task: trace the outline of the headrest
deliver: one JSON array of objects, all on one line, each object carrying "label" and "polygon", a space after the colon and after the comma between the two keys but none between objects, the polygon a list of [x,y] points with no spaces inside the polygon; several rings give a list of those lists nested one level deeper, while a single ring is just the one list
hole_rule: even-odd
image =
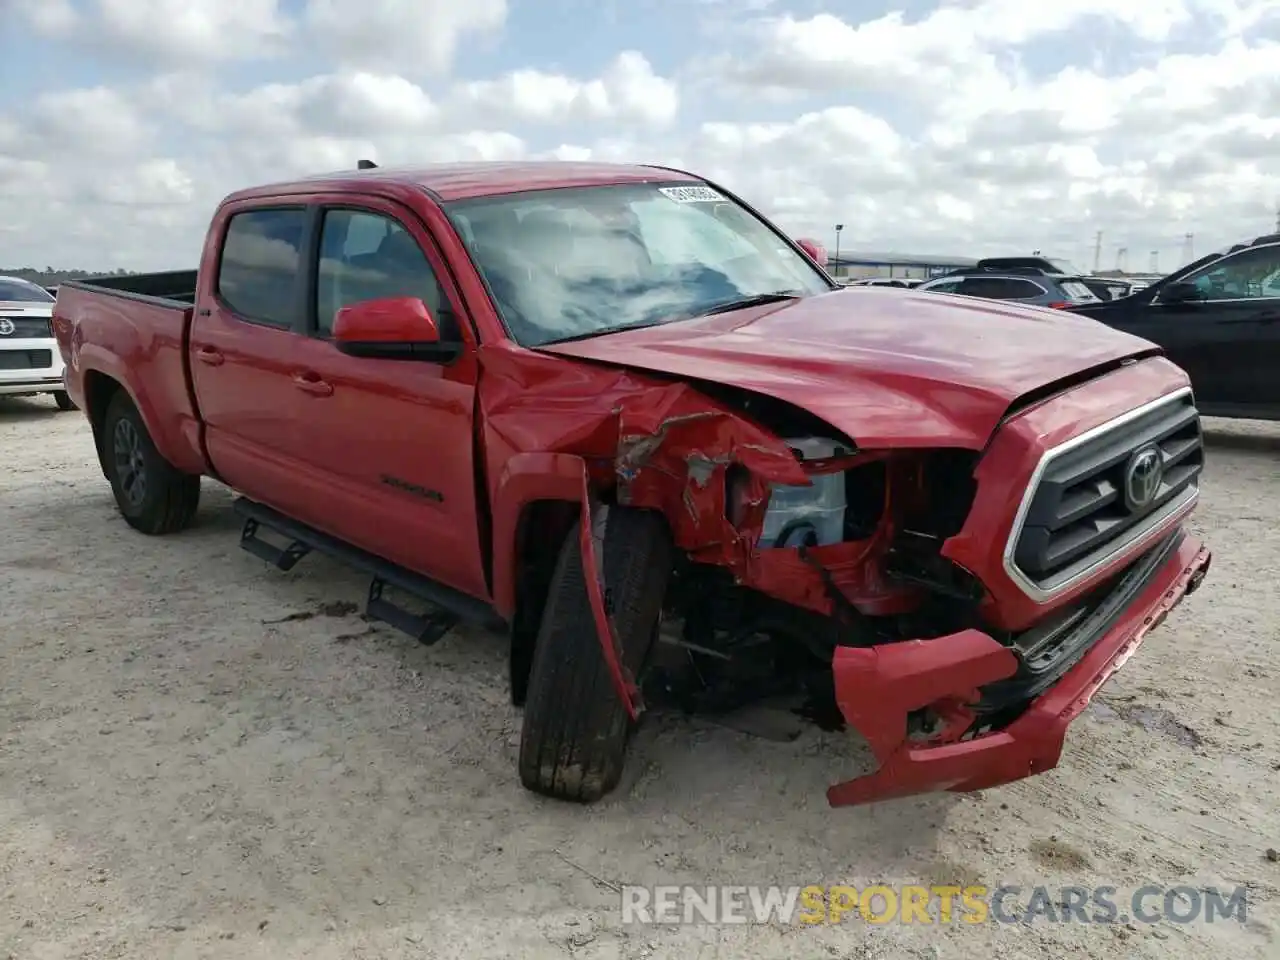
[{"label": "headrest", "polygon": [[400,265],[415,265],[421,262],[424,258],[421,250],[411,234],[401,229],[392,229],[383,239],[380,243],[377,252],[380,257],[385,257]]}]

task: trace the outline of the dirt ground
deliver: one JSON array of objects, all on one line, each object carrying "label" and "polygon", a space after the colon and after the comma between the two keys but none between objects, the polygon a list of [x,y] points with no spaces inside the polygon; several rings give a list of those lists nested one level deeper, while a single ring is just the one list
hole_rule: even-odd
[{"label": "dirt ground", "polygon": [[[1280,666],[1280,425],[1210,422],[1211,463],[1195,527],[1217,552],[1208,582],[1152,636],[1075,727],[1056,771],[981,795],[933,797],[830,811],[822,790],[867,762],[851,738],[810,729],[795,743],[779,743],[676,717],[650,725],[635,747],[629,788],[588,809],[538,799],[520,788],[514,769],[520,715],[508,702],[502,637],[460,630],[430,649],[358,617],[365,581],[348,570],[315,556],[285,575],[239,549],[229,493],[209,483],[195,529],[170,538],[146,539],[123,524],[96,464],[85,420],[42,399],[0,401],[0,936],[0,958],[418,958],[429,957],[722,958],[964,958],[1001,954],[1011,958],[1280,957],[1280,864],[1266,850],[1280,847],[1280,753],[1275,734]],[[1124,893],[1148,884],[1248,889],[1248,920],[1207,923],[873,925],[854,919],[830,926],[623,926],[615,884],[866,884],[874,882],[1115,887]]]}]

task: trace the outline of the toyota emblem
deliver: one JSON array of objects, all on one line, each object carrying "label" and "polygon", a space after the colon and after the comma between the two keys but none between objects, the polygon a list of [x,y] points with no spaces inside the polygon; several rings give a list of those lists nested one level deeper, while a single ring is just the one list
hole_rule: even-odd
[{"label": "toyota emblem", "polygon": [[1163,481],[1163,461],[1160,449],[1155,445],[1148,445],[1134,452],[1127,463],[1124,474],[1124,492],[1126,505],[1131,512],[1141,511],[1150,506],[1155,499]]},{"label": "toyota emblem", "polygon": [[11,319],[5,318],[0,318],[0,336],[8,336],[13,334],[17,328],[15,324]]}]

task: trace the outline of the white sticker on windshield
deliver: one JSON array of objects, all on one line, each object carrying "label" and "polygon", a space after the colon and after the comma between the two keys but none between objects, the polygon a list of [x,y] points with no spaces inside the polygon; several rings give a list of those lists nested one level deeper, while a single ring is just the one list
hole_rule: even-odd
[{"label": "white sticker on windshield", "polygon": [[659,192],[673,201],[680,203],[709,202],[724,202],[726,198],[710,187],[704,186],[681,186],[675,187],[659,188]]}]

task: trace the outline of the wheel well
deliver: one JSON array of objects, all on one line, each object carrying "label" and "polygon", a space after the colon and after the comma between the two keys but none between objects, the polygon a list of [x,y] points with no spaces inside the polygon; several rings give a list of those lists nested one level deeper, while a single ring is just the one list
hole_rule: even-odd
[{"label": "wheel well", "polygon": [[512,702],[518,706],[524,703],[538,633],[552,575],[563,543],[579,514],[580,506],[577,502],[558,500],[540,500],[529,503],[523,508],[516,531],[515,562],[516,610],[511,620],[509,662]]},{"label": "wheel well", "polygon": [[102,428],[105,420],[107,410],[115,394],[124,388],[120,383],[108,375],[94,371],[87,371],[84,380],[84,389],[86,412],[91,425],[100,466],[105,476],[107,472],[103,432]]}]

